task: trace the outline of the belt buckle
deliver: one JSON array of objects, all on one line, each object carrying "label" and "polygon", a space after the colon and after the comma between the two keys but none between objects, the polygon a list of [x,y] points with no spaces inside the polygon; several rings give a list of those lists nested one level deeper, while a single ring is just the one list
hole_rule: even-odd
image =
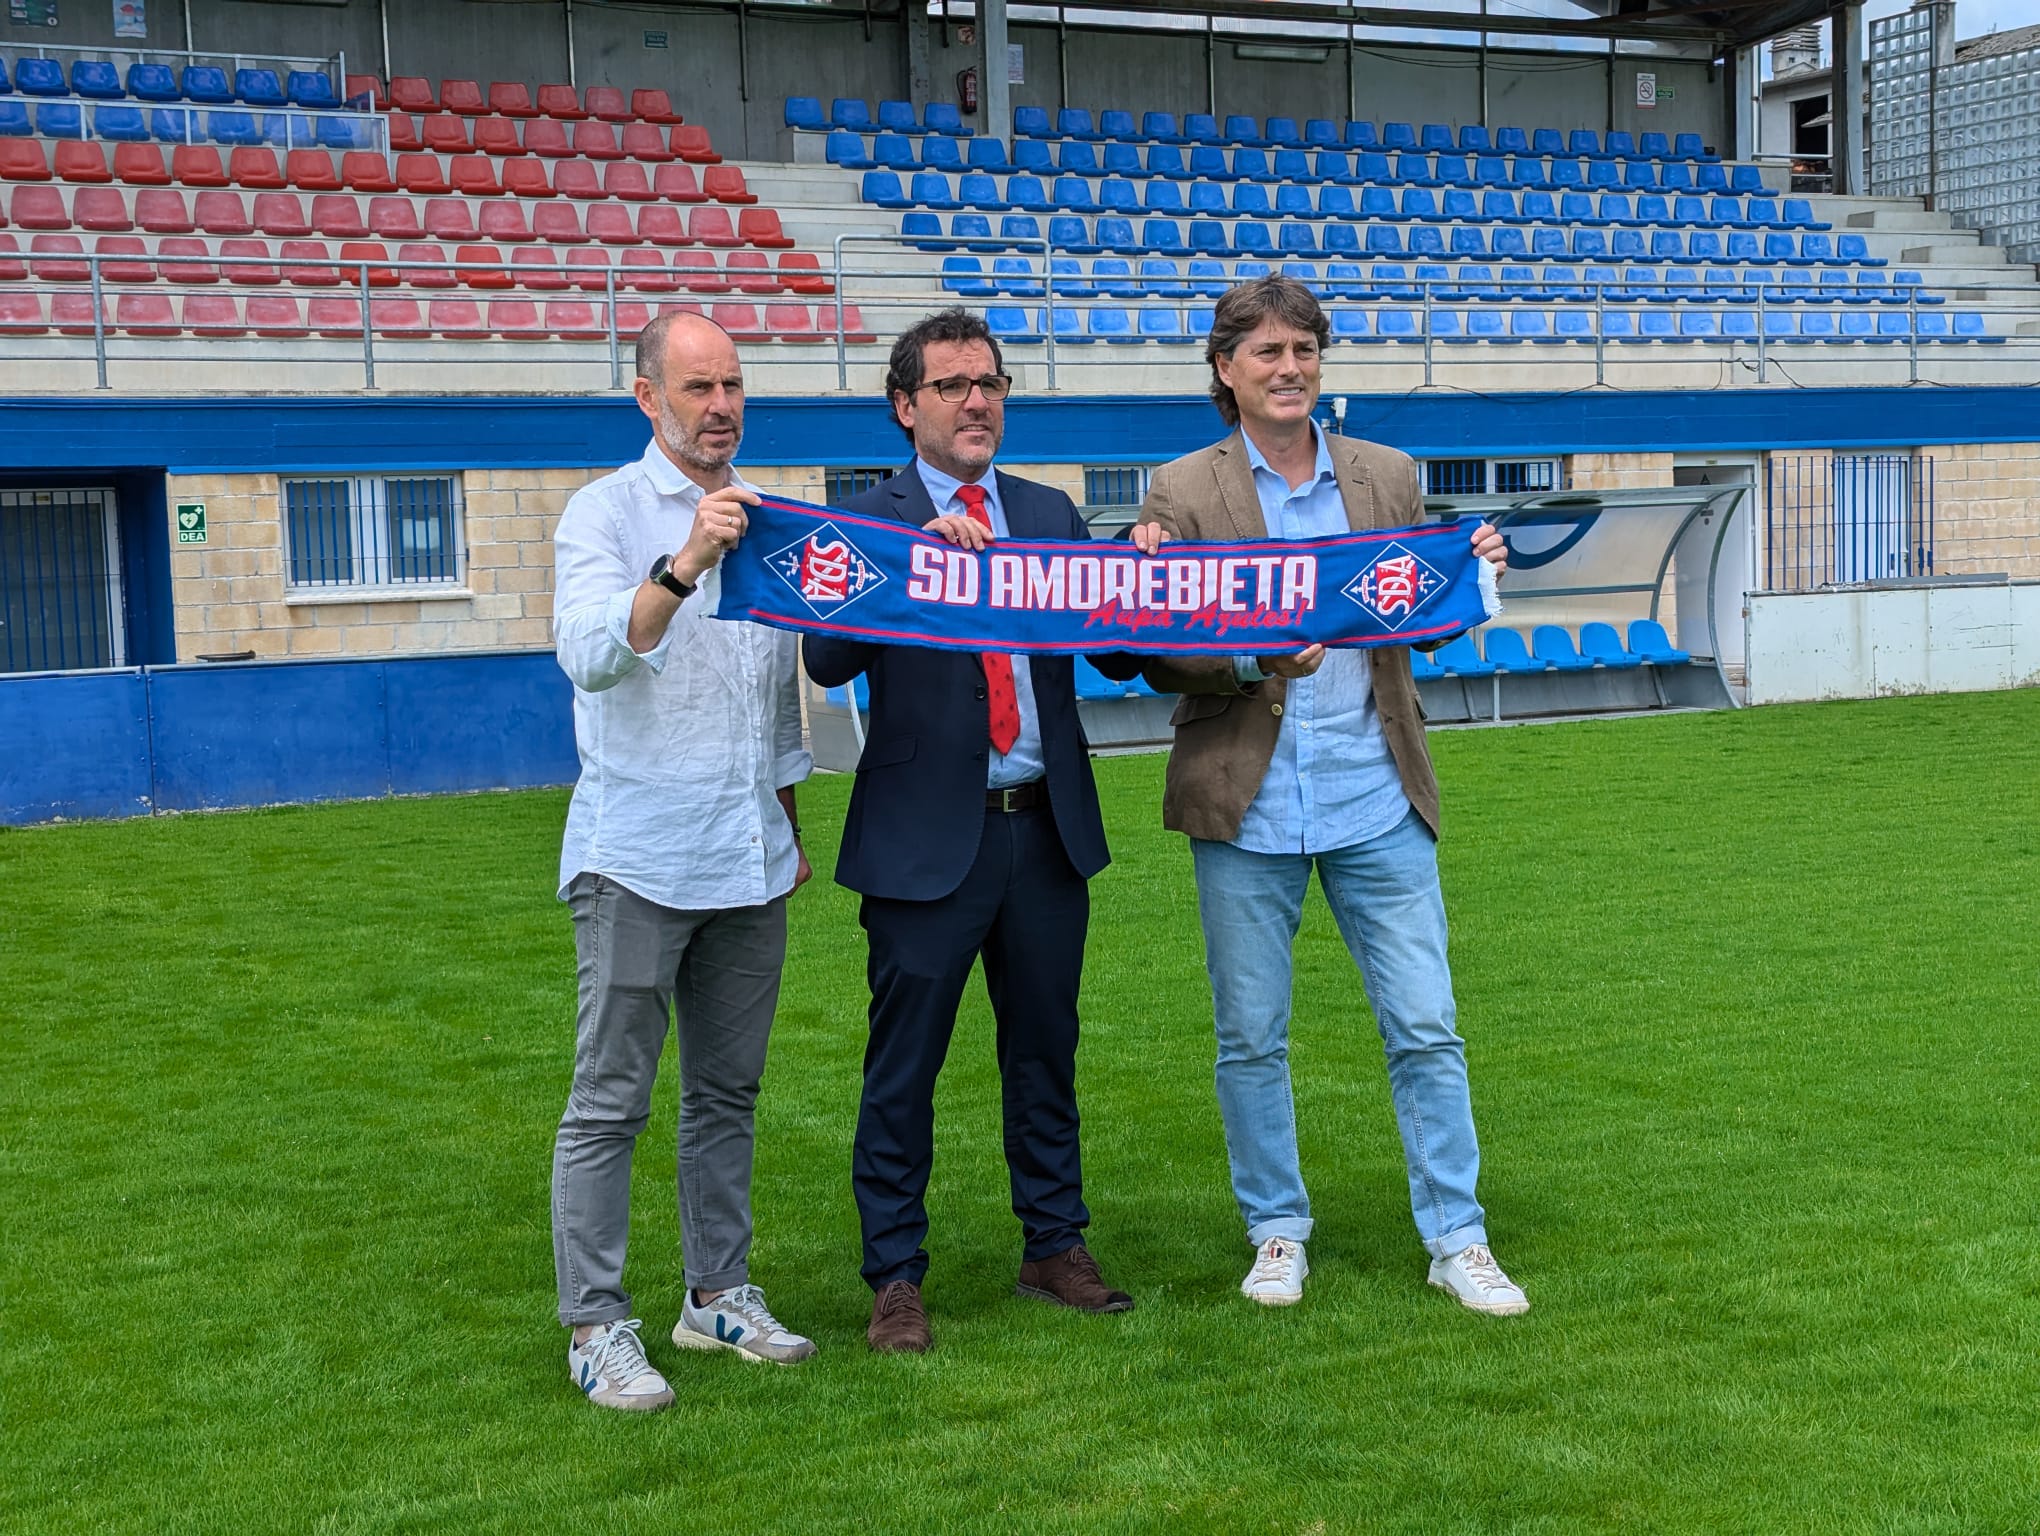
[{"label": "belt buckle", "polygon": [[999,810],[1005,814],[1014,814],[1018,808],[1015,803],[1015,797],[1019,790],[1019,786],[1009,786],[998,791],[1000,801]]}]

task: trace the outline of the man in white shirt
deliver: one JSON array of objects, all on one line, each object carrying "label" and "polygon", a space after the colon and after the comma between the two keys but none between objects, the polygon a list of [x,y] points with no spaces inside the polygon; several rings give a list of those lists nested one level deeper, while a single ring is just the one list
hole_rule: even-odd
[{"label": "man in white shirt", "polygon": [[636,400],[656,431],[642,460],[586,486],[572,498],[555,533],[555,650],[575,689],[575,726],[582,767],[566,821],[559,889],[574,915],[579,989],[574,1081],[555,1143],[552,1223],[561,1322],[572,1329],[569,1372],[593,1403],[641,1411],[668,1406],[674,1393],[645,1357],[624,1276],[632,1150],[644,1126],[670,1012],[677,1017],[682,1085],[677,1173],[687,1295],[673,1342],[788,1364],[813,1354],[814,1343],[780,1326],[748,1276],[754,1109],[786,949],[786,897],[811,874],[800,844],[793,789],[813,767],[803,744],[793,635],[715,618],[719,559],[742,538],[756,494],[731,468],[743,431],[743,376],[732,338],[699,314],[658,315],[636,343]]}]

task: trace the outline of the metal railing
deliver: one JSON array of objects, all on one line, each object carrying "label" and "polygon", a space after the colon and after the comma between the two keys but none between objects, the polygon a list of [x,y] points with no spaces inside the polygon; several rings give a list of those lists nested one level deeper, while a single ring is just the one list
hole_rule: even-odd
[{"label": "metal railing", "polygon": [[12,65],[22,59],[45,58],[55,61],[84,61],[202,64],[222,65],[231,72],[244,67],[279,67],[279,72],[325,73],[336,86],[336,95],[344,96],[346,61],[344,50],[325,56],[295,56],[231,51],[130,47],[117,43],[106,46],[50,45],[8,42],[0,45],[0,55]]},{"label": "metal railing", "polygon": [[1930,577],[1935,574],[1935,461],[1925,452],[1875,454],[1771,455],[1765,514],[1765,590],[1802,591],[1824,586]]},{"label": "metal railing", "polygon": [[[287,149],[342,147],[320,141],[317,128],[321,122],[350,124],[349,147],[393,157],[387,114],[358,108],[260,107],[233,105],[146,102],[134,99],[112,100],[74,96],[11,98],[29,107],[66,106],[79,108],[78,132],[42,130],[44,139],[123,143],[124,136],[106,134],[99,129],[98,112],[109,107],[149,114],[149,141],[155,143],[212,144],[227,148],[243,147],[251,142],[197,131],[202,113],[210,130],[213,116],[224,115],[253,119],[258,127],[260,145]],[[164,128],[175,128],[176,137],[165,136]]]}]

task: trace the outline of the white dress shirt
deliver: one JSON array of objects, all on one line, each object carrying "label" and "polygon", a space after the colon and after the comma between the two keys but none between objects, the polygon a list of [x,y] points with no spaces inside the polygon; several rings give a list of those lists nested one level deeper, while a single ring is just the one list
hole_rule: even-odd
[{"label": "white dress shirt", "polygon": [[708,571],[651,651],[637,655],[627,640],[634,597],[657,557],[683,547],[703,492],[652,442],[641,460],[584,487],[572,497],[556,530],[554,641],[559,662],[575,685],[575,731],[582,768],[568,812],[560,868],[560,895],[580,872],[598,872],[658,905],[680,910],[716,910],[760,905],[793,889],[798,857],[791,828],[775,791],[806,779],[813,763],[803,744],[796,637],[788,631],[714,618],[720,572]]}]

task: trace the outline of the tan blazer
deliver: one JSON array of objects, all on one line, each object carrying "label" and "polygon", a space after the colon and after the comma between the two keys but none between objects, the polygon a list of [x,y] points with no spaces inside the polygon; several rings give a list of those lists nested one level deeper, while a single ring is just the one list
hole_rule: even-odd
[{"label": "tan blazer", "polygon": [[[1156,690],[1183,694],[1171,718],[1176,732],[1167,770],[1163,812],[1165,826],[1203,840],[1232,841],[1267,772],[1279,734],[1287,681],[1272,677],[1242,689],[1229,656],[1151,658],[1143,675]],[[1225,541],[1268,537],[1242,436],[1237,429],[1228,439],[1162,466],[1153,475],[1140,520],[1159,522],[1174,539]],[[1439,799],[1407,647],[1381,647],[1368,650],[1377,713],[1408,799],[1436,836],[1439,826]],[[1352,530],[1415,524],[1424,519],[1417,465],[1404,453],[1362,440],[1328,435],[1331,457]]]}]

